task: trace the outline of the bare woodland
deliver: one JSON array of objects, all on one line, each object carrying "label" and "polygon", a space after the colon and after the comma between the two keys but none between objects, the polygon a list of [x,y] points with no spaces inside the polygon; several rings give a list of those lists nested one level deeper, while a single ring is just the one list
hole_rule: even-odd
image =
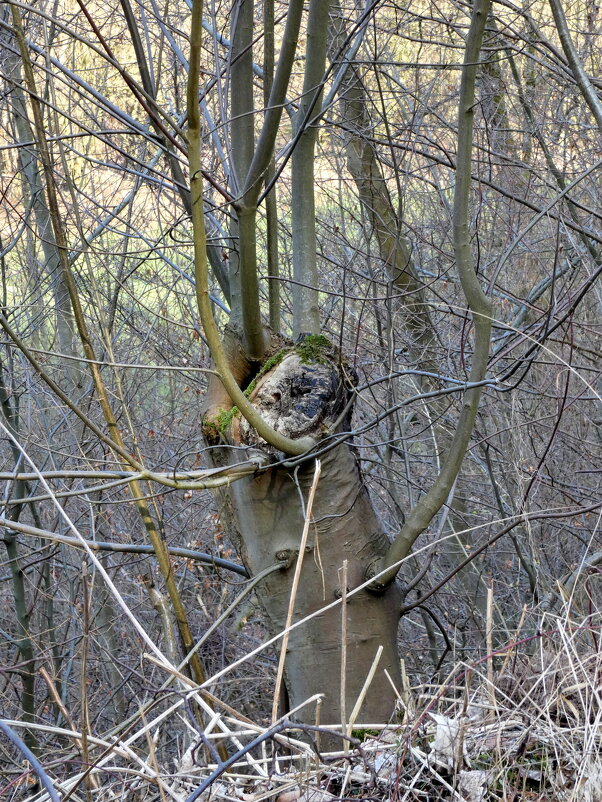
[{"label": "bare woodland", "polygon": [[0,476],[2,483],[0,590],[0,798],[33,802],[220,799],[324,802],[352,797],[403,800],[602,800],[601,672],[602,284],[600,7],[580,2],[325,0],[151,0],[24,2],[0,3],[0,269]]}]

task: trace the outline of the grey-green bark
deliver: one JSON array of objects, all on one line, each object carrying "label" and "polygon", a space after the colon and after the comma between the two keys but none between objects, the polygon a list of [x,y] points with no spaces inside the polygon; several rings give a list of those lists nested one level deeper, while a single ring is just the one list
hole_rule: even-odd
[{"label": "grey-green bark", "polygon": [[256,232],[257,206],[263,180],[273,157],[274,147],[297,44],[303,6],[301,0],[293,0],[289,5],[279,56],[260,133],[255,143],[253,120],[254,116],[252,44],[253,30],[253,5],[251,0],[237,0],[233,22],[231,78],[231,147],[236,199],[234,203],[238,243],[238,252],[234,259],[231,275],[233,312],[231,322],[240,327],[247,352],[252,359],[260,360],[264,354],[267,342],[260,312]]},{"label": "grey-green bark", "polygon": [[[340,572],[344,559],[348,560],[347,585],[350,591],[362,584],[366,564],[384,556],[389,543],[373,508],[353,450],[347,443],[324,455],[297,597],[295,602],[293,623],[315,613],[341,597]],[[284,558],[289,562],[287,569],[270,574],[255,592],[265,612],[271,636],[283,631],[287,616],[292,581],[304,520],[304,508],[315,470],[311,461],[296,469],[279,466],[250,479],[236,482],[222,501],[221,511],[249,573],[254,575]],[[338,365],[336,352],[325,353],[321,361],[307,364],[294,350],[260,380],[251,397],[264,419],[291,438],[311,436],[333,424],[349,400],[348,367]],[[359,718],[366,724],[389,720],[395,706],[395,694],[384,672],[398,685],[399,665],[396,636],[401,602],[400,588],[394,583],[382,597],[363,591],[350,595],[347,605],[347,635],[346,712],[353,708],[379,646],[385,649]],[[284,674],[292,708],[316,693],[324,693],[320,722],[328,724],[340,723],[341,631],[341,610],[338,604],[290,632]],[[272,450],[240,416],[235,416],[224,434],[234,445],[242,444],[271,455]],[[313,704],[297,714],[301,721],[314,722],[315,710]],[[224,447],[221,459],[227,461],[231,452]]]},{"label": "grey-green bark", "polygon": [[[432,369],[432,347],[435,341],[434,330],[424,298],[424,293],[412,260],[410,244],[402,231],[403,221],[396,212],[374,145],[369,136],[372,124],[367,108],[367,93],[357,67],[352,63],[347,66],[342,82],[338,101],[348,169],[354,181],[369,230],[376,240],[380,257],[384,264],[395,293],[399,295],[396,305],[403,315],[403,323],[412,336],[412,349],[414,358],[427,370]],[[339,0],[334,0],[332,4],[330,53],[333,58],[340,57],[347,34]]]},{"label": "grey-green bark", "polygon": [[318,124],[311,124],[311,119],[320,113],[327,47],[330,0],[311,0],[309,7],[306,40],[305,67],[302,94],[294,124],[295,145],[292,158],[291,191],[293,262],[293,338],[297,339],[301,334],[319,334],[320,323],[316,242],[315,172],[315,155],[318,131]]},{"label": "grey-green bark", "polygon": [[[445,502],[456,479],[470,439],[481,394],[477,389],[464,394],[462,411],[443,466],[431,490],[418,501],[395,544],[391,548],[375,514],[350,447],[345,444],[326,454],[313,516],[312,533],[317,536],[303,562],[300,589],[295,605],[295,620],[316,612],[315,618],[290,634],[285,671],[291,704],[295,705],[317,692],[326,693],[322,720],[330,724],[341,720],[340,689],[341,635],[331,611],[318,612],[339,594],[338,573],[344,559],[348,561],[348,585],[357,588],[371,565],[389,568],[384,580],[374,584],[383,596],[362,592],[350,601],[347,650],[352,678],[344,701],[350,711],[379,645],[385,648],[383,663],[392,676],[397,674],[396,632],[401,599],[395,580],[399,548],[406,555],[416,539]],[[198,110],[189,105],[189,132],[197,272],[197,299],[211,350],[226,393],[212,379],[208,402],[211,411],[205,421],[205,433],[214,446],[223,441],[257,449],[264,464],[271,453],[279,460],[284,453],[301,453],[294,444],[315,442],[330,428],[346,401],[344,374],[335,379],[337,357],[332,354],[310,366],[292,354],[262,377],[248,399],[240,391],[253,377],[258,351],[252,347],[243,315],[242,343],[237,342],[235,326],[222,345],[207,310],[206,263],[202,217],[194,208],[201,201]],[[314,472],[305,463],[293,475],[288,467],[275,467],[253,479],[238,481],[226,495],[224,513],[236,535],[240,555],[252,576],[290,554],[290,569],[272,575],[259,594],[272,636],[280,632],[286,621],[292,585],[292,571],[303,523],[303,503]],[[462,83],[454,235],[458,272],[476,330],[471,382],[483,379],[489,348],[490,308],[476,278],[469,242],[468,217],[475,73],[484,25],[480,5],[473,16]],[[417,297],[419,314],[412,319],[422,338],[433,334],[426,326],[419,285],[374,153],[356,137],[348,161],[355,164],[361,199],[396,284]],[[268,108],[246,183],[237,203],[241,254],[250,243],[249,265],[256,281],[257,269],[255,237],[257,185],[269,163],[268,141],[275,137],[275,128],[265,128],[272,110]],[[394,708],[394,694],[380,669],[363,715],[383,721]],[[294,258],[305,268],[302,251],[316,233],[293,239]],[[345,113],[366,113],[358,93],[353,107],[347,95]],[[304,86],[315,102],[320,91],[315,74]],[[189,83],[189,103],[197,101],[193,75]],[[323,74],[323,58],[318,47],[315,69]],[[222,418],[235,402],[243,415],[234,412]],[[315,142],[308,138],[312,162]],[[311,721],[313,710],[299,714]],[[227,448],[220,459],[228,462]]]},{"label": "grey-green bark", "polygon": [[[16,37],[8,38],[5,32],[2,37],[6,39],[6,62],[9,79],[12,85],[11,95],[13,116],[18,142],[25,143],[19,148],[18,156],[25,206],[32,211],[37,231],[36,241],[40,243],[43,256],[43,271],[49,278],[53,297],[57,339],[60,352],[69,355],[75,355],[75,326],[68,293],[62,273],[60,252],[53,229],[51,217],[45,193],[38,150],[37,137],[29,118],[27,95]],[[73,363],[67,363],[64,368],[69,378],[70,384],[74,387]],[[35,293],[39,293],[39,282],[34,267],[30,265]],[[43,298],[38,298],[39,302],[43,305]]]},{"label": "grey-green bark", "polygon": [[[269,188],[275,173],[275,159],[273,155],[267,168],[264,182],[268,193],[265,199],[266,233],[267,270],[270,277],[268,286],[269,296],[269,322],[271,330],[275,333],[279,333],[281,328],[281,314],[280,307],[281,301],[279,276],[278,217],[276,187]],[[264,0],[264,15],[263,19],[264,31],[264,78],[263,95],[266,115],[268,112],[274,76],[275,45],[274,38],[274,0]]]},{"label": "grey-green bark", "polygon": [[561,0],[549,0],[554,19],[564,52],[576,82],[602,134],[602,104],[594,87],[584,68],[570,33],[562,5]]},{"label": "grey-green bark", "polygon": [[[3,539],[6,550],[11,573],[17,635],[14,642],[18,650],[18,660],[21,665],[20,672],[22,686],[21,697],[22,716],[25,721],[34,721],[36,712],[35,691],[35,679],[36,671],[34,643],[30,631],[30,616],[26,593],[25,575],[21,567],[22,558],[15,530],[11,529],[9,524],[4,530]],[[17,437],[19,426],[19,413],[15,402],[11,401],[15,394],[9,391],[5,382],[7,374],[4,366],[0,364],[0,413],[4,421],[4,425],[11,438],[10,445],[16,469],[21,464],[22,455],[13,438]],[[17,479],[14,484],[13,497],[19,501],[27,495],[27,486],[25,481]],[[32,730],[25,730],[25,742],[30,749],[35,750],[38,742]],[[22,505],[15,505],[8,516],[15,521],[19,519],[22,509]]]},{"label": "grey-green bark", "polygon": [[[254,3],[250,0],[234,0],[232,13],[231,48],[229,71],[229,81],[231,101],[230,146],[231,191],[236,198],[241,199],[246,177],[252,160],[254,141],[253,110],[253,63],[252,40]],[[253,277],[248,278],[249,270],[253,271],[254,242],[247,244],[241,237],[238,217],[235,213],[230,224],[230,235],[234,246],[230,254],[229,265],[229,277],[231,300],[231,322],[242,330],[252,319],[256,321],[259,314],[257,286],[249,287],[249,281],[253,282]],[[253,329],[257,328],[254,321]]]},{"label": "grey-green bark", "polygon": [[[403,326],[410,335],[409,354],[414,362],[427,370],[436,371],[435,352],[437,336],[411,254],[411,246],[402,231],[403,221],[395,210],[374,144],[368,135],[374,125],[368,113],[366,89],[356,66],[349,63],[342,81],[339,102],[341,122],[344,131],[347,167],[354,181],[370,233],[375,238],[379,253],[397,297],[393,303]],[[446,419],[446,401],[441,402],[435,398],[430,403],[428,411],[429,420],[440,421],[432,427],[437,451],[444,454],[449,448],[452,436],[447,427],[439,422]],[[334,1],[332,19],[331,52],[334,56],[341,51],[345,38],[345,29],[339,3]],[[484,599],[482,578],[472,563],[458,575],[473,599]],[[466,555],[466,550],[456,534],[450,539],[445,539],[445,547],[459,564]],[[454,511],[456,502],[449,495],[444,499],[452,505],[452,514],[446,519],[453,532],[464,527],[458,524]],[[420,386],[426,391],[437,389],[438,383],[436,379],[425,377],[420,380]]]},{"label": "grey-green bark", "polygon": [[[213,317],[209,298],[208,269],[205,226],[203,212],[203,188],[201,158],[201,135],[198,97],[201,50],[202,0],[194,0],[192,12],[190,67],[187,88],[189,164],[190,175],[197,306],[219,381],[210,382],[208,393],[209,416],[219,413],[220,404],[228,408],[234,404],[268,442],[288,454],[303,454],[315,445],[313,437],[306,437],[294,440],[276,431],[266,423],[241,390],[243,381],[248,381],[247,361],[257,359],[257,353],[244,331],[233,337],[231,350],[223,344]],[[284,70],[290,71],[294,50],[292,46],[290,56],[284,59]],[[253,210],[246,209],[249,213],[244,223],[250,228],[255,216]],[[271,155],[266,151],[267,160],[256,179],[260,182]],[[261,353],[266,349],[266,338],[262,328],[261,337]],[[295,37],[294,30],[289,38],[289,44],[294,46]],[[277,73],[273,89],[282,82]],[[249,234],[255,247],[255,232],[250,230]],[[291,4],[287,24],[288,29],[293,5]],[[234,352],[238,349],[240,358],[234,358]],[[260,143],[265,132],[265,124],[260,137]],[[253,163],[248,174],[253,175]],[[279,70],[283,60],[281,51]],[[244,350],[239,339],[244,341]]]},{"label": "grey-green bark", "polygon": [[[461,82],[458,119],[458,138],[453,218],[454,244],[457,271],[474,327],[474,346],[469,381],[478,382],[485,378],[489,354],[492,317],[491,303],[482,290],[476,271],[472,254],[469,222],[475,83],[484,31],[490,5],[489,0],[476,0],[472,14],[470,28],[467,36]],[[441,470],[429,491],[418,500],[390,548],[385,561],[370,567],[370,573],[385,571],[375,584],[381,587],[394,580],[402,562],[408,556],[416,539],[426,528],[445,502],[458,476],[473,430],[482,390],[478,387],[467,390],[463,396],[462,408],[450,446],[443,458]]]}]

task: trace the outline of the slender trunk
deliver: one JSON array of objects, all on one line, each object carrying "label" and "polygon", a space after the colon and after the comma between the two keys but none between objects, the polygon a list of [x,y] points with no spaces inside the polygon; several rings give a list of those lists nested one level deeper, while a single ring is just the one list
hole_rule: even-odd
[{"label": "slender trunk", "polygon": [[[424,291],[412,259],[412,248],[402,230],[403,221],[396,211],[374,145],[366,135],[374,127],[368,111],[364,84],[355,66],[350,64],[343,80],[339,103],[345,138],[347,168],[354,181],[365,218],[369,226],[369,233],[375,238],[379,254],[397,298],[393,303],[397,320],[401,319],[411,338],[409,352],[413,362],[428,371],[436,371],[435,349],[437,342],[436,330],[429,313]],[[447,399],[432,398],[426,413],[429,420],[438,421],[433,426],[433,439],[438,453],[445,453],[451,444],[451,435],[444,423],[447,417]],[[458,514],[458,503],[453,492],[449,497],[451,512],[446,521],[454,535],[444,541],[452,559],[458,564],[467,556],[466,544],[470,537],[463,533],[462,540],[454,533],[465,528]],[[485,614],[486,588],[478,567],[471,563],[459,572],[459,577],[471,600]],[[331,52],[333,57],[340,52],[346,33],[339,2],[334,0],[331,21]],[[429,392],[440,387],[437,379],[422,376],[419,380],[422,391]]]},{"label": "slender trunk", "polygon": [[[109,394],[98,365],[91,335],[85,318],[77,285],[69,262],[66,236],[60,212],[56,183],[46,136],[44,131],[33,69],[23,30],[20,10],[14,5],[11,10],[15,32],[21,54],[27,84],[31,97],[31,105],[46,185],[46,190],[53,231],[60,255],[63,278],[67,287],[79,338],[90,367],[93,383],[105,422],[113,443],[113,449],[122,459],[122,464],[125,470],[142,466],[131,455],[112,407]],[[193,649],[194,642],[186,611],[181,598],[171,560],[162,532],[151,514],[146,500],[147,496],[139,481],[133,480],[129,485],[138,514],[152,544],[171,601],[181,640],[183,650],[186,654]],[[193,653],[189,661],[189,668],[195,680],[201,685],[205,680],[205,669],[198,653]]]},{"label": "slender trunk", "polygon": [[[490,0],[476,0],[471,17],[471,22],[467,38],[462,72],[458,114],[458,137],[453,219],[454,245],[457,273],[471,314],[474,331],[474,343],[469,382],[477,384],[486,376],[491,337],[492,307],[490,299],[484,294],[476,270],[472,252],[469,219],[476,76],[485,27],[490,7]],[[449,446],[443,458],[440,471],[429,491],[420,498],[408,516],[387,555],[385,562],[371,567],[370,573],[386,569],[386,573],[375,583],[376,587],[384,586],[395,578],[401,564],[409,554],[417,537],[424,531],[445,503],[458,477],[472,435],[483,387],[475,385],[463,394],[462,408]]]},{"label": "slender trunk", "polygon": [[[412,353],[426,370],[433,369],[432,358],[432,348],[436,339],[425,301],[422,286],[418,279],[411,255],[411,247],[401,229],[402,221],[396,212],[373,144],[365,135],[373,128],[366,104],[366,90],[355,67],[350,63],[343,78],[339,100],[339,107],[344,130],[347,167],[355,183],[361,205],[370,230],[376,240],[379,253],[395,291],[399,296],[397,303],[398,309],[403,315],[404,324],[412,336]],[[347,35],[339,1],[334,0],[331,18],[331,35],[330,50],[333,57],[339,53]]]},{"label": "slender trunk", "polygon": [[[276,191],[275,185],[267,195],[265,201],[266,225],[267,265],[269,280],[269,319],[270,327],[274,333],[279,333],[281,325],[278,238],[278,213]],[[274,69],[274,0],[264,0],[264,103],[267,115],[273,83]],[[267,189],[275,173],[275,160],[272,155],[266,174],[265,183]]]},{"label": "slender trunk", "polygon": [[[39,241],[42,247],[44,270],[49,279],[53,297],[58,347],[61,353],[75,356],[75,327],[72,310],[66,285],[62,273],[59,249],[54,235],[50,213],[44,192],[38,150],[36,144],[30,144],[19,147],[18,157],[24,197],[27,201],[25,205],[33,211]],[[24,79],[16,41],[12,37],[6,50],[8,72],[12,86],[12,108],[18,142],[25,143],[35,143],[37,138],[27,112],[26,94],[23,87]],[[75,387],[74,363],[69,361],[62,368],[70,376],[71,384]],[[34,276],[35,293],[39,292],[39,280]]]},{"label": "slender trunk", "polygon": [[293,336],[296,340],[301,334],[319,334],[320,328],[317,257],[316,253],[315,196],[315,155],[318,127],[309,123],[312,117],[319,113],[321,106],[322,88],[327,46],[330,0],[311,0],[309,8],[303,92],[295,122],[295,134],[298,138],[292,155],[292,231],[294,284],[293,289]]},{"label": "slender trunk", "polygon": [[[35,699],[35,678],[36,672],[34,643],[30,633],[30,618],[26,595],[25,576],[21,568],[21,557],[15,530],[7,528],[3,537],[11,572],[13,595],[17,628],[17,636],[15,640],[21,665],[20,675],[22,684],[21,705],[24,720],[34,722],[36,708]],[[18,411],[12,403],[4,382],[5,370],[0,364],[0,413],[9,432],[16,437],[18,430]],[[26,483],[22,480],[16,480],[13,497],[18,500],[26,496]],[[30,749],[35,750],[37,741],[34,731],[25,730],[25,742]],[[17,471],[22,457],[18,447],[11,442],[11,449]],[[14,505],[10,511],[9,517],[17,522],[22,510],[22,505]]]},{"label": "slender trunk", "polygon": [[[113,657],[119,653],[119,634],[116,629],[116,625],[119,620],[111,592],[100,587],[93,597],[92,602],[96,608],[95,629],[102,661],[106,671],[110,693],[106,701],[103,713],[109,723],[110,727],[116,726],[125,718],[127,711],[127,700],[122,688],[123,682],[119,669]],[[110,570],[109,558],[105,556],[100,558],[106,569]]]},{"label": "slender trunk", "polygon": [[262,355],[261,321],[259,311],[257,275],[255,229],[256,204],[252,203],[241,208],[244,186],[252,162],[255,142],[254,126],[253,73],[253,53],[252,49],[254,0],[236,0],[233,4],[232,19],[230,78],[231,114],[230,130],[232,190],[237,201],[234,205],[235,217],[232,222],[230,233],[235,246],[232,252],[229,269],[232,304],[231,323],[245,333],[246,343],[253,357],[260,359]]}]

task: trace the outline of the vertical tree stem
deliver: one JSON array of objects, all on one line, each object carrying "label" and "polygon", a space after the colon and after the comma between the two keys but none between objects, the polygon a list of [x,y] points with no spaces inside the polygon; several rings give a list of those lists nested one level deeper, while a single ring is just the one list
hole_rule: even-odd
[{"label": "vertical tree stem", "polygon": [[213,316],[209,298],[208,271],[206,248],[206,234],[203,213],[203,187],[201,167],[201,129],[199,103],[199,79],[201,48],[202,16],[203,0],[193,0],[190,40],[189,74],[187,87],[188,133],[188,153],[190,176],[197,307],[212,358],[220,378],[232,402],[247,420],[267,442],[285,453],[293,455],[303,454],[316,444],[312,437],[305,437],[293,440],[280,434],[267,425],[240,389],[230,369]]},{"label": "vertical tree stem", "polygon": [[601,132],[602,132],[602,104],[582,64],[569,31],[561,0],[549,0],[559,36],[564,52],[574,77],[584,98],[594,117]]},{"label": "vertical tree stem", "polygon": [[[268,285],[269,309],[269,322],[273,333],[279,333],[281,325],[280,306],[279,260],[278,247],[278,228],[276,187],[274,186],[265,199],[266,222],[267,264],[268,273],[270,277]],[[267,115],[273,83],[274,67],[274,0],[264,0],[264,80],[263,93],[266,116]],[[265,187],[269,185],[275,173],[275,160],[272,154],[265,176]]]},{"label": "vertical tree stem", "polygon": [[[81,644],[80,700],[81,704],[81,737],[82,759],[85,767],[89,766],[89,751],[88,736],[90,729],[88,686],[87,678],[90,628],[90,596],[88,578],[88,567],[85,558],[81,565],[82,579],[82,586],[83,628]],[[92,786],[90,773],[86,773],[85,782],[86,802],[91,802],[91,794]]]},{"label": "vertical tree stem", "polygon": [[[474,121],[475,85],[481,47],[491,0],[475,0],[465,50],[461,81],[458,117],[458,137],[453,217],[454,247],[458,275],[472,318],[475,332],[473,357],[469,379],[470,383],[482,381],[486,373],[490,343],[492,309],[489,299],[485,296],[477,276],[471,249],[469,221],[473,129]],[[460,470],[470,439],[475,422],[482,390],[478,387],[465,391],[461,411],[451,444],[443,461],[441,470],[430,490],[418,500],[389,551],[383,565],[370,565],[369,574],[385,568],[389,569],[375,584],[375,588],[382,588],[393,582],[402,561],[409,553],[416,539],[426,528],[445,502]]]},{"label": "vertical tree stem", "polygon": [[301,333],[318,334],[320,330],[315,214],[315,152],[318,128],[307,123],[308,116],[320,112],[327,44],[330,0],[311,0],[309,8],[303,93],[296,118],[296,126],[307,125],[298,139],[292,158],[292,217],[293,271],[295,282],[293,289],[293,337],[297,338]]},{"label": "vertical tree stem", "polygon": [[[24,573],[21,567],[19,549],[15,531],[8,528],[3,538],[10,566],[18,634],[16,643],[20,659],[24,665],[21,672],[22,689],[21,700],[24,721],[34,721],[36,708],[35,699],[35,676],[36,672],[34,643],[30,633],[30,617],[26,597]],[[15,437],[19,427],[17,401],[11,402],[4,380],[4,368],[0,365],[0,412],[9,430]],[[24,740],[28,748],[35,751],[37,747],[37,739],[33,730],[25,730]],[[22,500],[26,495],[26,484],[24,480],[16,479],[14,497]],[[22,456],[11,441],[11,447],[16,471]],[[21,505],[17,505],[10,513],[10,517],[17,521],[22,509]]]}]

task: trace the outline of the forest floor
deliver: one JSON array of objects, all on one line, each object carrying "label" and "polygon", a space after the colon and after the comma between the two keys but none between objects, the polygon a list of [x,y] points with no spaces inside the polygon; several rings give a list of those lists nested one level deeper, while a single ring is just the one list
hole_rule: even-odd
[{"label": "forest floor", "polygon": [[[438,683],[413,687],[405,676],[398,695],[397,723],[355,725],[345,738],[339,728],[302,727],[285,718],[271,725],[259,724],[231,709],[223,709],[194,734],[177,701],[121,737],[99,742],[90,737],[86,746],[92,771],[67,774],[55,765],[53,784],[57,799],[79,802],[210,802],[324,802],[359,799],[386,802],[453,800],[480,802],[532,800],[539,802],[600,802],[602,798],[602,656],[596,626],[588,618],[577,626],[556,617],[556,627],[517,639],[472,665],[458,661]],[[29,789],[15,784],[7,799],[52,802],[51,792],[33,788],[30,774]],[[332,747],[334,731],[340,743],[339,751],[323,751],[321,743]],[[220,760],[215,746],[220,742],[229,756],[227,762]],[[174,754],[173,744],[190,744]],[[84,746],[74,738],[79,753]],[[189,699],[198,698],[189,688]]]}]

